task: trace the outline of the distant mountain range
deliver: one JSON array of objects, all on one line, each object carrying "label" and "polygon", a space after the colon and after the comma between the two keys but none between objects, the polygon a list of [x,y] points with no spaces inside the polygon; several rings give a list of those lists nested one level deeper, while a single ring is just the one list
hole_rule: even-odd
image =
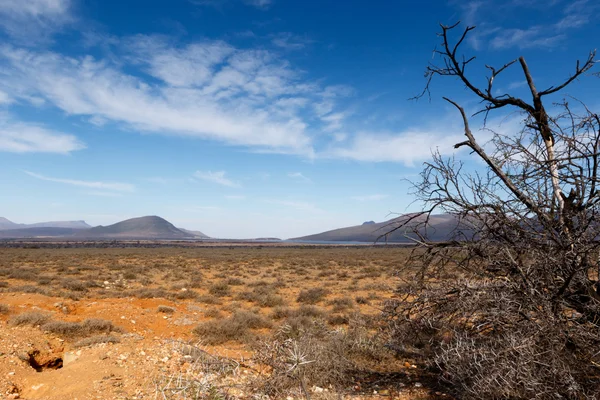
[{"label": "distant mountain range", "polygon": [[[108,226],[92,227],[83,221],[60,221],[31,224],[18,224],[0,217],[0,239],[37,238],[51,238],[69,240],[181,240],[210,239],[210,237],[199,231],[192,231],[176,227],[165,219],[157,216],[147,216],[125,220]],[[424,222],[424,215],[416,218],[408,224],[392,233],[386,234],[395,228],[407,222],[414,214],[408,214],[383,222],[367,221],[360,225],[337,229],[311,235],[291,239],[287,242],[361,242],[372,243],[376,241],[394,243],[413,243],[418,238],[413,231],[414,226]],[[473,234],[469,228],[461,225],[455,216],[447,214],[431,215],[427,227],[419,228],[420,234],[427,234],[428,239],[432,241],[445,241],[453,239],[457,232],[463,232],[467,237]],[[263,238],[261,239],[250,239],[247,241],[280,241],[275,238]]]},{"label": "distant mountain range", "polygon": [[88,229],[92,227],[84,221],[55,221],[38,223],[30,224],[21,224],[15,223],[3,217],[0,217],[0,230],[6,230],[36,228],[58,228],[81,229]]},{"label": "distant mountain range", "polygon": [[200,231],[190,231],[176,227],[161,217],[155,216],[147,216],[125,220],[112,225],[92,227],[83,221],[67,221],[47,222],[35,224],[16,224],[0,216],[0,238],[58,238],[80,240],[133,239],[143,240],[160,239],[170,240],[175,239],[208,239],[209,237]]},{"label": "distant mountain range", "polygon": [[[386,233],[406,223],[413,214],[407,214],[387,221],[376,223],[372,221],[368,221],[360,225],[337,229],[332,230],[320,233],[291,239],[288,241],[329,242],[368,242],[372,243],[376,241],[396,243],[413,243],[418,237],[413,231],[416,225],[425,221],[425,217],[421,216],[408,223],[407,226],[401,228],[392,233],[388,234],[386,239]],[[462,226],[455,216],[447,214],[442,214],[438,215],[432,215],[426,228],[424,227],[418,230],[422,234],[426,233],[429,240],[438,242],[451,240],[458,231],[463,232],[467,237],[473,233],[468,227]]]}]

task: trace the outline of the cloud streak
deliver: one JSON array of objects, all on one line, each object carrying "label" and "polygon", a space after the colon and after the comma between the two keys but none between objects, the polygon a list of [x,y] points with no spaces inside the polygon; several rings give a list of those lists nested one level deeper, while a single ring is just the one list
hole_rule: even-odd
[{"label": "cloud streak", "polygon": [[227,172],[223,171],[214,171],[216,172],[208,171],[196,171],[193,176],[198,179],[228,187],[236,188],[242,186],[238,183],[233,181],[225,176]]},{"label": "cloud streak", "polygon": [[312,180],[309,178],[305,176],[300,172],[294,172],[288,174],[288,177],[299,181],[308,183],[312,183]]},{"label": "cloud streak", "polygon": [[[74,186],[86,188],[119,192],[130,193],[135,191],[135,186],[127,183],[92,181],[88,181],[69,179],[57,178],[51,177],[28,171],[23,171],[28,175],[37,179],[46,181],[59,183]],[[98,194],[98,192],[88,192],[91,194]]]},{"label": "cloud streak", "polygon": [[0,113],[0,151],[16,153],[50,153],[67,154],[74,151],[84,149],[86,146],[74,136],[58,132],[33,124],[13,121],[6,116]]}]

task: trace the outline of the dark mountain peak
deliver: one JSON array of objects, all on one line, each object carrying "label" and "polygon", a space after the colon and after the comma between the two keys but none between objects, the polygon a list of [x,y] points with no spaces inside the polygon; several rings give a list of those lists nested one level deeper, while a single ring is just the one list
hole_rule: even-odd
[{"label": "dark mountain peak", "polygon": [[373,221],[367,221],[362,224],[363,226],[366,225],[373,225],[376,223]]},{"label": "dark mountain peak", "polygon": [[88,238],[123,238],[156,239],[178,239],[193,238],[193,235],[177,228],[172,224],[166,220],[158,216],[148,216],[133,218],[107,226],[99,226],[81,232],[77,235]]}]

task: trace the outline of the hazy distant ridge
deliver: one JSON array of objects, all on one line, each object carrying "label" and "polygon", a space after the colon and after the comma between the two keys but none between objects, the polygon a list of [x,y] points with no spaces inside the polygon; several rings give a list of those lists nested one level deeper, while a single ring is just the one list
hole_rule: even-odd
[{"label": "hazy distant ridge", "polygon": [[3,217],[0,217],[0,230],[24,229],[35,228],[57,228],[80,229],[88,229],[92,227],[86,223],[86,222],[82,220],[76,221],[54,221],[37,223],[31,224],[27,224],[15,223]]},{"label": "hazy distant ridge", "polygon": [[[360,225],[336,229],[316,234],[296,238],[288,239],[291,241],[315,241],[338,242],[375,242],[379,237],[406,222],[411,215],[407,214],[387,221],[376,223],[369,221]],[[446,241],[452,239],[459,228],[468,235],[470,234],[470,229],[460,225],[456,217],[448,214],[432,215],[426,230],[429,240],[436,241]],[[412,227],[416,224],[424,221],[424,217],[419,217],[406,227],[397,230],[387,236],[387,242],[402,243],[413,243],[417,237],[412,231]],[[386,239],[384,236],[380,241],[385,243]],[[420,229],[421,233],[425,233],[425,229]]]}]

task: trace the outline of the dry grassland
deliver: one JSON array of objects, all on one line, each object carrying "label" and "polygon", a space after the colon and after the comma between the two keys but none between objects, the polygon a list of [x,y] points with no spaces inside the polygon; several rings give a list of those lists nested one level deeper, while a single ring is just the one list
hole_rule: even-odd
[{"label": "dry grassland", "polygon": [[[124,248],[95,249],[75,248],[0,249],[0,329],[15,336],[57,343],[40,358],[40,349],[29,349],[27,355],[19,354],[21,343],[0,343],[0,364],[8,365],[0,373],[11,374],[16,357],[37,371],[55,374],[51,383],[60,391],[60,374],[69,369],[58,355],[79,349],[74,365],[83,361],[85,353],[101,352],[100,359],[107,362],[116,357],[115,366],[125,382],[117,392],[98,391],[96,398],[154,398],[248,398],[256,396],[329,398],[349,397],[432,398],[423,375],[409,360],[399,360],[383,346],[380,312],[383,302],[392,297],[396,283],[394,273],[408,255],[407,249],[388,247],[320,247],[302,248],[241,246],[205,248]],[[33,389],[36,377],[23,368],[23,380],[15,373],[4,381],[4,390],[17,397],[54,398],[51,390]],[[125,368],[129,358],[119,354],[126,347],[130,353],[145,354],[135,360],[137,368]],[[166,357],[153,356],[168,349]],[[210,368],[218,364],[218,371]]]}]

